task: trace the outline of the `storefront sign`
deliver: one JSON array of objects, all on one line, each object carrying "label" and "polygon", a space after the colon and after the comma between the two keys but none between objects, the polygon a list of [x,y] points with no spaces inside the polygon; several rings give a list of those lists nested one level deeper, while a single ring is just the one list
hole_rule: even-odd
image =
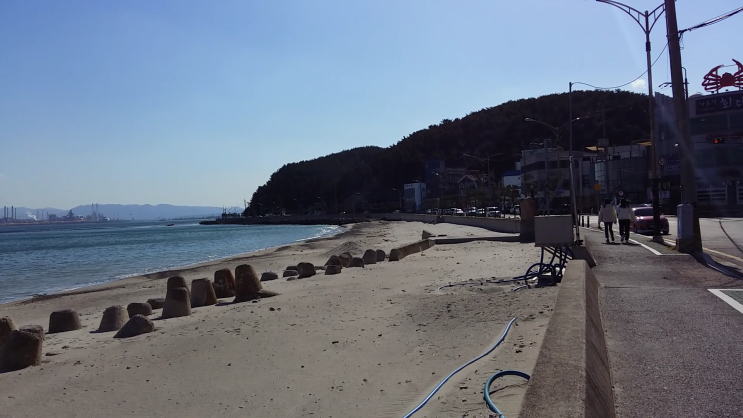
[{"label": "storefront sign", "polygon": [[726,94],[723,96],[713,96],[697,99],[695,103],[696,114],[698,115],[735,110],[743,110],[743,93],[737,93],[735,94]]}]

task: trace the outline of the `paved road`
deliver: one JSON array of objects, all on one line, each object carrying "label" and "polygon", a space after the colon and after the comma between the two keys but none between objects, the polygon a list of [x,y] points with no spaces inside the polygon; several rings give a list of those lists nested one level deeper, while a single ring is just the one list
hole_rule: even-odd
[{"label": "paved road", "polygon": [[618,417],[740,417],[743,410],[743,380],[739,376],[743,366],[741,351],[743,340],[743,314],[706,289],[743,289],[743,282],[723,275],[699,264],[691,256],[668,253],[674,255],[658,255],[639,245],[604,244],[602,232],[584,230],[584,238],[594,254],[598,264],[593,270],[601,284],[601,308],[607,340]]}]

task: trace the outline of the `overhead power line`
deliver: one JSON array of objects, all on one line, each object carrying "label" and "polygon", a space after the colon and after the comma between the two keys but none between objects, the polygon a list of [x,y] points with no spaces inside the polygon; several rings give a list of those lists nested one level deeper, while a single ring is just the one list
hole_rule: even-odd
[{"label": "overhead power line", "polygon": [[[632,80],[624,84],[618,86],[608,87],[600,87],[580,82],[575,82],[572,84],[579,84],[594,88],[600,90],[613,90],[627,86],[638,80],[642,77],[647,74],[648,70],[646,70],[638,76]],[[651,67],[654,66],[663,54],[668,46],[667,42],[661,51],[654,61],[652,62]]]},{"label": "overhead power line", "polygon": [[743,11],[743,7],[739,8],[724,14],[716,17],[694,26],[679,31],[679,35],[682,35],[683,33],[718,23],[731,17]]}]

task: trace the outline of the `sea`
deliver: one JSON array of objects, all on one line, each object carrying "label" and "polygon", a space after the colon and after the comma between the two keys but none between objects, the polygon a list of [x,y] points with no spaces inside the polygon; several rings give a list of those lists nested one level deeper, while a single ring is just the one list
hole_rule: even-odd
[{"label": "sea", "polygon": [[56,224],[0,227],[0,304],[41,295],[82,288],[134,276],[182,267],[314,238],[328,237],[343,232],[343,227],[323,225],[282,225],[278,226],[250,225],[199,225],[197,221],[155,221],[147,222],[125,221],[101,223]]}]

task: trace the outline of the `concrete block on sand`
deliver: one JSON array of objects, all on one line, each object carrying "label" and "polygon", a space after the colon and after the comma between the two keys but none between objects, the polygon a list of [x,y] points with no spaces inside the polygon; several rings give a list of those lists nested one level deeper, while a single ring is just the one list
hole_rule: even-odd
[{"label": "concrete block on sand", "polygon": [[153,299],[148,299],[147,304],[149,304],[153,310],[156,309],[162,309],[164,306],[165,302],[165,298],[151,298]]},{"label": "concrete block on sand", "polygon": [[173,276],[168,279],[167,284],[167,289],[178,288],[182,287],[188,289],[188,286],[186,282],[185,278],[184,278],[180,276]]},{"label": "concrete block on sand", "polygon": [[273,272],[263,272],[260,279],[261,282],[277,280],[279,278],[277,273]]},{"label": "concrete block on sand", "polygon": [[283,273],[282,277],[293,277],[298,276],[298,272],[295,270],[285,270]]},{"label": "concrete block on sand", "polygon": [[376,263],[377,259],[377,255],[375,250],[370,249],[365,251],[362,258],[365,264],[365,265],[374,264]]},{"label": "concrete block on sand", "polygon": [[119,330],[129,319],[128,311],[122,305],[115,305],[105,309],[97,332],[107,332]]},{"label": "concrete block on sand", "polygon": [[364,268],[365,264],[364,260],[362,258],[358,257],[353,257],[350,262],[349,267],[359,267]]},{"label": "concrete block on sand", "polygon": [[154,331],[154,324],[150,319],[142,315],[136,314],[114,335],[114,338],[130,338],[145,333],[150,333]]},{"label": "concrete block on sand", "polygon": [[346,253],[343,253],[338,256],[341,262],[342,267],[349,267],[352,259],[353,259],[353,256],[348,252],[344,252]]},{"label": "concrete block on sand", "polygon": [[292,270],[297,271],[298,269],[296,265],[292,265],[294,266],[289,266],[284,269],[286,270]]},{"label": "concrete block on sand", "polygon": [[237,279],[237,288],[234,303],[238,303],[253,300],[259,298],[258,293],[262,288],[262,285],[255,269],[250,265],[241,265],[240,275]]},{"label": "concrete block on sand", "polygon": [[217,297],[211,281],[207,278],[192,280],[191,307],[211,306],[217,304]]},{"label": "concrete block on sand", "polygon": [[327,267],[326,265],[325,275],[332,275],[341,273],[342,269],[342,267],[338,265],[328,265]]},{"label": "concrete block on sand", "polygon": [[298,278],[302,279],[303,278],[314,276],[316,274],[316,270],[313,264],[312,263],[302,262],[297,265],[298,271]]},{"label": "concrete block on sand", "polygon": [[43,340],[38,334],[18,330],[14,330],[4,345],[0,346],[0,373],[18,370],[31,366],[36,366],[41,364],[41,360]]},{"label": "concrete block on sand", "polygon": [[423,229],[422,235],[422,239],[424,240],[430,238],[434,236],[434,234],[428,231],[424,230]]},{"label": "concrete block on sand", "polygon": [[186,288],[175,288],[167,290],[165,304],[161,315],[164,319],[191,315],[190,295]]},{"label": "concrete block on sand", "polygon": [[[148,316],[152,314],[152,306],[148,303],[142,303],[136,302],[134,303],[130,303],[127,307],[127,311],[130,318],[134,316],[140,314],[138,315]],[[164,304],[164,299],[163,302]]]},{"label": "concrete block on sand", "polygon": [[56,311],[51,313],[50,318],[48,332],[50,334],[78,330],[82,328],[79,317],[76,311],[71,309]]},{"label": "concrete block on sand", "polygon": [[218,270],[214,273],[214,280],[213,285],[217,298],[226,298],[235,296],[235,292],[236,286],[235,278],[230,270],[225,268]]},{"label": "concrete block on sand", "polygon": [[33,333],[39,336],[43,342],[45,339],[45,332],[43,326],[39,325],[24,325],[26,326],[22,326],[18,329],[21,331]]},{"label": "concrete block on sand", "polygon": [[332,255],[325,264],[325,266],[332,265],[341,266],[343,265],[340,258],[338,256]]},{"label": "concrete block on sand", "polygon": [[376,249],[377,258],[376,262],[383,262],[386,258],[387,255],[386,254],[384,250],[382,250],[378,249],[377,251]]},{"label": "concrete block on sand", "polygon": [[0,347],[9,339],[12,332],[13,331],[18,329],[12,318],[8,316],[3,316],[5,317],[0,317]]}]

